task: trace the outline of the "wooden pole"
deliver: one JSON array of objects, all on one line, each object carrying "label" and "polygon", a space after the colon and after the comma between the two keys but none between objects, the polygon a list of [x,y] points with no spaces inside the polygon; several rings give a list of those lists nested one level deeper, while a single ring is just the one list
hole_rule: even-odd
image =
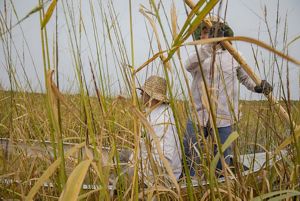
[{"label": "wooden pole", "polygon": [[[256,75],[252,69],[238,52],[228,41],[221,41],[221,43],[225,49],[229,50],[228,51],[235,59],[241,66],[251,78],[255,83],[256,85],[260,85],[261,83],[261,79]],[[270,102],[274,107],[280,116],[284,119],[288,126],[291,122],[292,124],[294,129],[295,124],[289,115],[285,110],[279,103],[271,93],[267,95],[265,95]],[[192,10],[195,6],[195,4],[190,0],[185,0],[185,2]],[[212,23],[207,19],[203,20],[203,21],[208,28],[212,27]]]}]

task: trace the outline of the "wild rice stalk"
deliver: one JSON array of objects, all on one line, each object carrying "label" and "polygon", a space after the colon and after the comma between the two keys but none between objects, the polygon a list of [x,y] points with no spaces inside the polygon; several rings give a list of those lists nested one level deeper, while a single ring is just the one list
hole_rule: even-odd
[{"label": "wild rice stalk", "polygon": [[[51,130],[51,139],[55,158],[57,158],[57,154],[63,159],[62,160],[61,167],[59,170],[59,188],[62,188],[64,185],[66,180],[64,155],[62,141],[62,137],[61,132],[58,121],[57,116],[56,106],[53,103],[54,100],[52,95],[50,82],[52,73],[50,73],[46,72],[50,69],[50,62],[48,46],[47,35],[47,30],[44,26],[44,29],[41,29],[42,52],[43,57],[44,69],[45,80],[46,90],[47,88],[47,94],[46,103],[52,129]],[[44,10],[43,8],[40,12],[40,21],[42,27],[43,18],[44,14]],[[55,137],[58,139],[57,143],[58,145],[58,149],[57,147],[58,153],[57,153],[56,152]],[[42,1],[40,0],[38,4],[42,5]]]},{"label": "wild rice stalk", "polygon": [[[138,200],[138,168],[139,166],[137,161],[138,161],[139,150],[140,136],[140,132],[139,125],[137,120],[134,120],[133,125],[133,132],[135,136],[134,141],[135,146],[134,153],[134,160],[135,162],[133,180],[132,185],[131,200]],[[130,26],[130,30],[131,58],[131,66],[135,66],[134,59],[134,43],[133,32],[132,13],[132,7],[131,0],[129,0],[129,6]],[[137,98],[135,81],[135,77],[133,75],[134,71],[133,67],[132,69],[131,88],[132,101],[133,107],[137,106]]]},{"label": "wild rice stalk", "polygon": [[[47,95],[38,94],[18,93],[24,90],[22,77],[30,90],[29,75],[25,67],[26,62],[25,53],[26,49],[18,50],[13,37],[14,26],[5,0],[0,20],[1,30],[1,40],[5,54],[5,65],[10,83],[10,93],[1,91],[0,130],[2,135],[15,139],[22,138],[29,143],[31,138],[42,139],[41,147],[47,149],[45,139],[49,134],[53,148],[54,160],[48,155],[41,160],[37,158],[29,160],[19,145],[14,155],[0,156],[0,160],[4,165],[0,170],[2,175],[0,179],[8,177],[20,179],[23,183],[8,187],[0,184],[1,192],[20,199],[26,195],[28,199],[55,199],[69,195],[74,199],[101,199],[111,199],[108,185],[113,183],[116,189],[115,199],[138,199],[155,197],[168,200],[183,199],[185,193],[172,175],[172,170],[166,164],[168,174],[176,188],[167,189],[165,181],[159,181],[152,187],[145,188],[137,183],[139,163],[138,159],[141,124],[155,136],[140,110],[137,96],[135,92],[137,73],[145,69],[145,77],[150,73],[162,73],[166,77],[170,94],[170,105],[175,116],[175,123],[179,134],[182,152],[182,140],[187,116],[192,116],[193,122],[198,122],[191,91],[184,92],[185,87],[189,86],[188,79],[181,58],[182,47],[226,40],[233,40],[254,43],[273,51],[268,57],[260,58],[263,54],[258,50],[252,49],[259,72],[266,77],[272,77],[278,71],[281,80],[284,80],[284,67],[291,68],[285,60],[280,60],[273,54],[279,38],[279,0],[277,6],[277,18],[275,35],[269,30],[270,46],[245,37],[227,38],[186,42],[200,22],[205,15],[216,1],[199,1],[195,9],[190,12],[181,28],[177,32],[176,12],[173,4],[171,11],[171,23],[165,9],[164,2],[149,1],[151,10],[142,7],[151,26],[146,26],[150,46],[149,53],[152,57],[146,59],[140,67],[135,67],[135,39],[132,4],[129,0],[130,34],[130,53],[127,53],[125,40],[113,1],[106,3],[99,1],[96,7],[92,2],[78,1],[79,6],[74,2],[59,1],[59,5],[54,1],[40,2],[30,15],[40,11],[41,39],[44,72]],[[185,161],[183,166],[187,179],[188,199],[202,200],[209,199],[213,200],[228,198],[243,200],[267,198],[284,199],[298,196],[299,184],[299,129],[291,127],[290,135],[281,133],[285,129],[273,109],[262,101],[256,102],[242,101],[244,115],[240,121],[238,130],[239,139],[235,133],[229,140],[226,145],[236,141],[238,152],[236,158],[241,154],[276,150],[273,154],[266,153],[266,163],[264,170],[252,175],[242,176],[243,168],[238,169],[239,163],[234,164],[238,176],[236,180],[225,183],[218,183],[214,174],[217,156],[211,161],[204,156],[210,154],[210,143],[204,139],[204,148],[200,151],[201,159],[200,169],[203,174],[194,178],[200,183],[209,180],[209,186],[192,187]],[[77,82],[80,91],[78,96],[64,94],[59,91],[59,59],[58,44],[59,35],[57,31],[58,9],[54,18],[53,12],[56,6],[62,6],[64,15],[66,22],[73,66],[76,72]],[[123,174],[118,148],[127,146],[135,152],[135,178],[131,184]],[[107,65],[110,53],[117,72],[117,82],[125,88],[119,93],[127,93],[131,99],[116,98],[112,97],[112,89],[108,74],[111,67]],[[289,117],[299,122],[298,104],[290,100],[289,82],[280,81],[279,88],[284,97]],[[82,3],[89,3],[93,38],[89,38],[86,28],[89,22],[84,18]],[[89,81],[84,66],[86,56],[83,52],[83,37],[86,37],[88,49],[88,61],[92,77]],[[287,57],[288,46],[300,37],[296,37],[287,44],[287,29],[285,24],[283,40],[285,54],[278,54],[296,63],[299,61]],[[48,47],[48,39],[47,24],[56,19],[53,45]],[[82,142],[69,152],[63,153],[62,141]],[[81,186],[83,182],[100,184],[100,189],[81,192]],[[90,161],[92,154],[87,151],[88,159],[84,158],[81,148],[83,143],[89,146],[91,142],[94,161]],[[44,182],[51,178],[57,180],[58,188],[42,188]],[[98,149],[104,145],[109,145],[111,150],[106,159]],[[67,183],[62,194],[63,182],[72,183],[80,174],[80,180],[74,189]],[[12,1],[11,9],[17,20],[17,26],[21,27],[23,18],[19,19]],[[56,68],[56,85],[51,78],[51,73],[46,74],[50,68]],[[153,163],[153,169],[157,170],[154,176],[159,177],[161,169],[158,165]],[[176,92],[172,91],[173,82],[178,78],[179,86]],[[93,98],[89,86],[91,81],[98,98]],[[216,100],[209,96],[206,102],[207,107]],[[65,177],[63,169],[72,170],[71,176]],[[71,166],[69,158],[78,152],[79,157],[73,159]],[[150,29],[154,30],[155,41],[148,33]],[[28,185],[34,178],[38,178],[33,187]],[[209,95],[210,89],[204,86],[202,91]],[[17,166],[10,161],[20,161],[17,169],[10,169]],[[52,9],[46,15],[42,10],[47,7]],[[183,93],[183,102],[177,99],[179,93]],[[189,110],[187,98],[188,96],[193,106]],[[153,50],[154,44],[159,44],[159,50]],[[22,76],[18,72],[18,62],[21,66]],[[281,150],[288,150],[288,155],[281,154]],[[100,20],[95,14],[100,10],[101,16]],[[264,26],[270,29],[271,25],[266,21]],[[112,172],[116,174],[116,178],[110,179]],[[168,38],[168,27],[173,39]],[[221,154],[225,147],[219,144]],[[44,98],[46,102],[43,104],[38,101]],[[204,137],[202,131],[197,140]],[[283,161],[275,161],[280,155]],[[221,79],[225,82],[225,76],[221,74]],[[27,47],[26,36],[22,33],[24,39]],[[257,181],[257,174],[263,179]],[[290,70],[285,76],[289,79]],[[49,52],[53,52],[52,61]],[[162,62],[155,62],[158,57]],[[231,174],[229,170],[226,181]],[[184,79],[180,81],[182,72]],[[173,57],[176,52],[178,59]],[[66,162],[68,168],[63,166]],[[85,176],[88,171],[89,177]],[[168,58],[164,56],[167,52]],[[105,158],[108,164],[104,163]]]}]

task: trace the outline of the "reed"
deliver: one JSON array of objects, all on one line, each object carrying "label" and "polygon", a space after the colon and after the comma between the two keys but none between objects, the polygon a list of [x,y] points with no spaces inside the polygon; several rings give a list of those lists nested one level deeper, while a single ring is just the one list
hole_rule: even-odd
[{"label": "reed", "polygon": [[[298,40],[298,35],[288,44],[287,31],[287,24],[284,25],[284,37],[280,39],[279,6],[278,0],[275,33],[270,30],[270,22],[265,18],[263,26],[267,29],[269,39],[267,43],[246,36],[190,41],[192,34],[208,13],[215,12],[219,13],[224,5],[217,0],[192,2],[187,0],[182,2],[186,12],[183,24],[178,22],[178,8],[163,1],[149,0],[148,5],[140,5],[140,17],[144,17],[149,46],[148,53],[142,64],[138,64],[136,44],[139,32],[135,32],[134,15],[137,10],[133,10],[134,2],[129,0],[127,13],[130,20],[127,25],[129,35],[123,31],[118,14],[115,1],[40,1],[25,17],[20,19],[15,7],[16,2],[4,0],[4,9],[1,9],[0,24],[1,45],[5,56],[2,63],[9,78],[9,87],[0,91],[0,137],[10,139],[10,147],[3,142],[0,155],[0,199],[49,200],[137,200],[141,199],[176,200],[245,200],[284,199],[291,200],[300,196],[299,176],[300,166],[299,126],[300,120],[299,102],[290,99],[289,74],[284,75],[284,68],[290,69],[290,62],[299,65],[299,61],[288,55],[288,46]],[[183,140],[187,118],[199,123],[195,105],[190,88],[190,81],[183,64],[184,56],[189,54],[189,47],[214,42],[228,43],[229,40],[245,42],[252,47],[253,57],[261,75],[275,83],[275,77],[279,76],[278,94],[284,98],[279,102],[287,112],[288,122],[280,117],[272,102],[264,101],[240,101],[242,115],[236,129],[223,146],[217,139],[218,152],[215,157],[212,153],[212,141],[204,139],[202,131],[197,138],[205,143],[200,152],[201,163],[199,166],[201,174],[192,179],[184,156],[183,163],[184,178],[177,182],[168,162],[163,155],[163,151],[158,147],[159,156],[165,168],[166,180],[162,180],[161,167],[154,163],[155,183],[147,187],[140,182],[144,180],[138,173],[140,165],[143,161],[139,160],[141,133],[146,130],[158,146],[160,142],[145,115],[136,90],[143,76],[158,74],[166,78],[170,103],[179,137],[181,150],[184,154]],[[40,42],[43,65],[38,67],[22,26],[24,21],[39,14]],[[242,154],[266,151],[266,163],[264,168],[252,174],[243,175],[239,159]],[[224,163],[223,150],[234,144],[236,162],[234,165],[235,173],[229,169],[225,171],[224,182],[220,182],[215,174],[216,165],[219,159]],[[59,75],[62,68],[68,68],[75,73],[76,79],[74,85],[78,86],[77,94],[62,90],[63,77]],[[208,84],[203,84],[203,91],[207,96],[205,106],[210,109],[215,135],[218,136],[213,109],[215,102]],[[31,83],[26,69],[27,59],[32,63],[40,88],[44,89],[43,93],[37,93]],[[59,50],[63,43],[68,44],[72,66],[61,66]],[[26,49],[18,49],[13,34],[16,29],[20,29]],[[64,22],[68,41],[60,41],[59,20]],[[128,159],[127,151],[133,153],[134,163],[127,163],[123,158]],[[261,47],[269,52],[268,59],[262,58]],[[112,87],[113,80],[117,80],[120,93]],[[283,41],[283,50],[277,51],[279,40]],[[55,23],[53,32],[48,29],[49,23]],[[25,51],[29,52],[30,58],[21,58]],[[16,73],[18,64],[21,66],[22,74]],[[84,184],[96,187],[83,189]],[[43,75],[37,73],[39,68],[43,68]],[[73,143],[70,148],[65,147],[67,143]],[[85,16],[86,8],[91,16]],[[11,19],[16,19],[17,23],[13,24]],[[113,75],[111,69],[114,64]],[[199,186],[192,186],[196,182]]]}]

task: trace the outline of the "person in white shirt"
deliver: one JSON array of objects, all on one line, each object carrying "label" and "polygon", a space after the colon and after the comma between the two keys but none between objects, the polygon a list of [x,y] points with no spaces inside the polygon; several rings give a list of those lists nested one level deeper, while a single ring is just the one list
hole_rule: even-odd
[{"label": "person in white shirt", "polygon": [[[215,109],[215,119],[221,144],[223,144],[233,131],[233,126],[236,122],[238,118],[238,83],[240,82],[250,90],[254,92],[268,94],[272,91],[272,86],[263,79],[261,85],[257,86],[255,84],[233,57],[220,43],[198,45],[197,51],[188,58],[185,67],[188,72],[191,73],[193,79],[191,89],[193,98],[196,108],[198,119],[199,121],[194,123],[188,119],[184,142],[185,153],[190,171],[191,176],[195,176],[195,164],[200,164],[199,154],[200,148],[196,135],[200,138],[200,129],[204,132],[205,137],[212,134],[212,120],[210,116],[208,104],[205,104],[206,94],[204,90],[205,82],[214,95],[212,99]],[[233,30],[223,21],[217,17],[211,17],[209,18],[213,25],[209,30],[203,22],[194,33],[195,40],[217,37],[228,37],[233,36]],[[225,162],[229,165],[231,160],[228,156],[233,154],[230,147],[224,151]],[[217,165],[218,170],[223,170],[220,160]],[[215,145],[214,152],[216,153],[217,150]]]},{"label": "person in white shirt", "polygon": [[[179,139],[172,111],[168,104],[167,93],[167,84],[164,78],[157,76],[151,76],[146,80],[144,84],[140,89],[142,102],[146,108],[146,116],[155,133],[158,138],[161,149],[165,158],[169,163],[175,177],[179,179],[182,169],[182,163],[181,165],[182,156]],[[166,180],[168,174],[167,174],[166,170],[157,150],[156,145],[150,133],[145,132],[142,136],[140,144],[141,148],[140,160],[142,165],[140,168],[139,175],[144,177],[144,183],[151,186],[158,178]]]}]

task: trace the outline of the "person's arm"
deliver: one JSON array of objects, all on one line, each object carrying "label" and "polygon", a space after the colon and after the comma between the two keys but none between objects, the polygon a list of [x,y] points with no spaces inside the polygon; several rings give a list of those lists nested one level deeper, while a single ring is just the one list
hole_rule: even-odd
[{"label": "person's arm", "polygon": [[248,75],[244,70],[242,67],[238,66],[237,69],[237,77],[240,83],[244,85],[247,89],[253,92],[255,92],[254,87],[255,89],[256,84],[254,82]]},{"label": "person's arm", "polygon": [[248,75],[241,67],[238,67],[237,70],[237,74],[238,80],[249,90],[258,93],[263,93],[266,95],[267,95],[272,92],[273,88],[266,80],[262,80],[260,85],[256,85],[254,82]]},{"label": "person's arm", "polygon": [[195,53],[187,59],[185,66],[186,70],[193,75],[195,73],[195,69],[197,68],[199,61],[198,63],[197,54]]},{"label": "person's arm", "polygon": [[[197,54],[197,52],[195,52],[192,56],[188,58],[188,59],[185,66],[186,70],[192,74],[193,75],[199,68],[199,62]],[[212,50],[211,45],[201,45],[198,50],[199,60],[200,58],[200,63],[201,63],[207,58],[211,55]]]}]

